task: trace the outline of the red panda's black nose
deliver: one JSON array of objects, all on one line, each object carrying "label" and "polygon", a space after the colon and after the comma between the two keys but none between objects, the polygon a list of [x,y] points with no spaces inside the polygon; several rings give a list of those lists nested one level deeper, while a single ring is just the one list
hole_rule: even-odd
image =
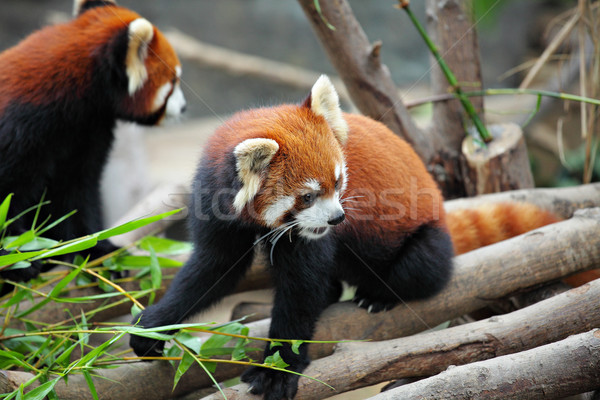
[{"label": "red panda's black nose", "polygon": [[345,217],[345,213],[343,212],[340,213],[340,214],[329,220],[328,219],[328,224],[331,225],[336,225],[344,221]]}]

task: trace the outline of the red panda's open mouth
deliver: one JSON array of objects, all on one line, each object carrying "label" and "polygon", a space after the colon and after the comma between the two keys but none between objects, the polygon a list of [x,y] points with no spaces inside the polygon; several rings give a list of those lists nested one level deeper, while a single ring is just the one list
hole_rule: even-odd
[{"label": "red panda's open mouth", "polygon": [[313,234],[319,235],[323,233],[327,230],[328,227],[320,227],[318,228],[311,228]]}]

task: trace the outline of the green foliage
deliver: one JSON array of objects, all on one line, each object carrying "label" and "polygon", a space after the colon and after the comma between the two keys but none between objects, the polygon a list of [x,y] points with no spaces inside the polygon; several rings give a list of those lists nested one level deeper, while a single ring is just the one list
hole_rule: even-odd
[{"label": "green foliage", "polygon": [[[26,283],[7,281],[3,283],[13,285],[12,292],[0,299],[0,314],[4,320],[0,327],[0,369],[16,369],[32,373],[34,377],[11,393],[0,394],[0,399],[57,399],[54,386],[63,378],[66,382],[71,374],[81,374],[87,384],[92,399],[99,399],[93,378],[98,376],[93,370],[113,368],[123,363],[140,362],[140,357],[124,356],[119,340],[126,334],[134,334],[171,343],[165,346],[164,356],[177,368],[173,385],[173,389],[192,364],[197,363],[210,375],[216,368],[218,362],[225,362],[257,365],[282,370],[287,366],[278,352],[258,365],[247,354],[260,349],[248,347],[252,340],[271,340],[248,337],[249,328],[237,321],[219,325],[211,324],[179,324],[147,329],[136,326],[90,322],[96,313],[126,302],[132,303],[132,314],[137,315],[143,306],[137,300],[145,296],[150,304],[154,301],[156,292],[161,287],[165,271],[183,264],[168,257],[191,252],[191,244],[152,236],[141,239],[133,246],[147,254],[135,255],[123,249],[99,260],[88,260],[76,254],[71,262],[53,260],[56,256],[81,252],[94,246],[97,242],[138,228],[178,212],[178,210],[138,220],[72,240],[60,242],[43,237],[43,233],[58,222],[43,221],[38,224],[37,219],[44,201],[25,211],[36,213],[34,227],[19,236],[6,236],[6,229],[16,218],[8,219],[12,195],[8,195],[0,204],[0,248],[9,251],[8,255],[0,256],[0,269],[13,268],[26,268],[32,260],[61,265],[67,270],[44,272],[38,278]],[[32,319],[47,307],[57,303],[92,303],[99,306],[63,321],[50,324]],[[97,293],[84,296],[68,296],[74,288],[98,287]],[[110,280],[111,272],[119,272],[136,270],[135,277]],[[124,291],[120,283],[137,279],[141,290]],[[93,346],[90,341],[91,335],[102,335],[108,338],[99,345]],[[204,341],[189,332],[202,331],[214,334]],[[302,341],[290,341],[295,352]],[[28,391],[27,387],[37,381],[40,386]],[[214,356],[229,356],[229,359],[213,359]],[[68,218],[70,213],[58,221]]]}]

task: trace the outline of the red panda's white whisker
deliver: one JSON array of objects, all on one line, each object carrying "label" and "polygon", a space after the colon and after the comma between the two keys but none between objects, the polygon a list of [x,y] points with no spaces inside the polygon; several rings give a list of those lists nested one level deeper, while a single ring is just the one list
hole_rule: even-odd
[{"label": "red panda's white whisker", "polygon": [[275,246],[278,241],[286,232],[291,231],[292,228],[300,224],[296,221],[292,222],[288,223],[278,228],[280,228],[284,227],[284,228],[276,237],[269,240],[272,244],[272,246],[270,252],[270,260],[272,266],[273,264],[273,253]]}]

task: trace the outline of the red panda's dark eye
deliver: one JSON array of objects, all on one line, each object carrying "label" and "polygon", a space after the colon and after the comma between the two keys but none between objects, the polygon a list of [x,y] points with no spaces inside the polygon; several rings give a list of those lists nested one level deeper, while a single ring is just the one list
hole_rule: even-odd
[{"label": "red panda's dark eye", "polygon": [[335,190],[337,191],[339,190],[341,186],[342,179],[341,177],[337,179],[335,183]]},{"label": "red panda's dark eye", "polygon": [[316,195],[312,193],[306,193],[302,198],[305,204],[309,205],[313,203],[316,198]]}]

